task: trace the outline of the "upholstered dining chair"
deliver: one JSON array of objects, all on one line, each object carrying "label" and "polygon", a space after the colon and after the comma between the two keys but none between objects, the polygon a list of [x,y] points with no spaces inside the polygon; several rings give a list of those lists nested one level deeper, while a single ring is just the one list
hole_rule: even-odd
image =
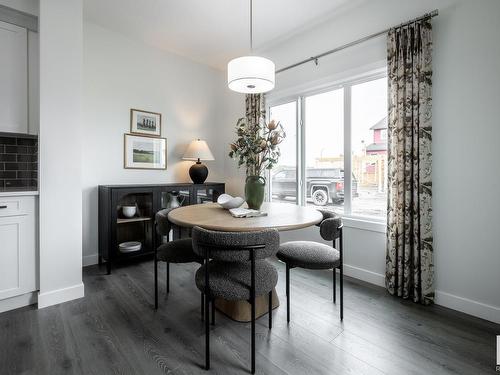
[{"label": "upholstered dining chair", "polygon": [[[319,210],[323,216],[323,220],[318,224],[321,237],[327,241],[333,241],[333,246],[311,241],[294,241],[286,242],[281,245],[277,254],[277,258],[286,264],[286,288],[287,310],[287,322],[290,322],[290,269],[298,267],[312,270],[329,269],[333,269],[333,302],[336,303],[336,269],[339,268],[340,278],[340,319],[343,320],[343,225],[339,216],[332,212],[324,210]],[[335,244],[338,239],[338,248]]]},{"label": "upholstered dining chair", "polygon": [[[277,229],[270,229],[253,232],[217,232],[195,227],[192,232],[193,246],[195,254],[204,258],[204,264],[197,270],[195,278],[198,289],[205,294],[205,316],[209,315],[209,302],[217,298],[222,298],[228,300],[248,300],[251,306],[251,374],[255,373],[255,302],[256,296],[268,295],[269,311],[269,329],[272,329],[272,292],[277,283],[278,275],[276,268],[265,259],[276,254],[279,246],[279,235]],[[206,339],[205,369],[210,369],[210,332],[208,319],[205,319]]]},{"label": "upholstered dining chair", "polygon": [[[168,239],[172,226],[168,219],[168,214],[173,208],[169,208],[158,211],[155,216],[155,221],[156,231],[162,240],[160,245],[156,248],[154,260],[154,280],[155,294],[155,309],[158,309],[158,262],[161,261],[166,263],[166,287],[167,295],[170,291],[170,263],[187,263],[196,262],[202,264],[203,259],[194,253],[191,238],[186,238],[170,241]],[[201,297],[201,304],[202,318],[203,316],[204,296],[202,292]],[[164,236],[168,240],[164,243],[163,241]]]}]

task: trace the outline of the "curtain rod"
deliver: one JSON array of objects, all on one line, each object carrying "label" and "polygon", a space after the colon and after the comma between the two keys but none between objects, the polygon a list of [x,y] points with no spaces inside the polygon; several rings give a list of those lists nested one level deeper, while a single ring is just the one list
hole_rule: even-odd
[{"label": "curtain rod", "polygon": [[337,52],[342,50],[353,46],[382,35],[388,33],[391,29],[405,26],[412,23],[425,19],[432,18],[438,15],[438,10],[436,9],[432,11],[412,20],[400,24],[400,25],[378,32],[354,41],[335,48],[322,53],[303,60],[293,64],[277,70],[276,70],[275,74],[280,73],[307,63],[310,62],[314,62],[318,66],[318,59]]}]

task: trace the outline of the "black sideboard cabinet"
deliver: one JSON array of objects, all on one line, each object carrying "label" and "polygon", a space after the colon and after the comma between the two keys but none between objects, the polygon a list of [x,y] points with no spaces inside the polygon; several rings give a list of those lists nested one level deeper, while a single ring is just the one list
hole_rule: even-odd
[{"label": "black sideboard cabinet", "polygon": [[[155,185],[99,185],[98,190],[98,211],[99,263],[106,262],[108,275],[111,273],[112,263],[119,261],[128,260],[143,256],[152,255],[156,244],[161,243],[161,239],[155,234],[154,218],[157,211],[168,207],[173,194],[179,193],[178,199],[182,205],[190,205],[216,201],[219,195],[225,192],[225,184],[208,182],[203,184],[181,183],[174,183]],[[119,243],[134,241],[141,242],[141,249],[133,252],[124,253],[119,250]],[[122,206],[136,206],[136,216],[127,219],[122,212]],[[174,239],[182,236],[181,231],[174,233]]]}]

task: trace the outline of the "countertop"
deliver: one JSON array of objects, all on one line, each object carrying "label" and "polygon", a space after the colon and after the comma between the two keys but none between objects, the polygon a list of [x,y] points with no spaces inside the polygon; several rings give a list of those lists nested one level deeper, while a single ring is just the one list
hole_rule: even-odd
[{"label": "countertop", "polygon": [[0,197],[17,196],[34,196],[39,195],[39,193],[36,189],[36,188],[31,187],[21,188],[17,187],[15,188],[0,188]]}]

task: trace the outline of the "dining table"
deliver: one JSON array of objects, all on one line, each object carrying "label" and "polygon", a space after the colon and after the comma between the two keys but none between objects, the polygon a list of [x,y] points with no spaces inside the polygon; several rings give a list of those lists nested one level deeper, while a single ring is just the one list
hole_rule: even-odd
[{"label": "dining table", "polygon": [[[238,218],[232,216],[230,212],[222,207],[217,203],[206,203],[179,207],[169,212],[168,218],[171,223],[179,227],[192,228],[196,226],[209,230],[228,232],[248,232],[274,228],[281,232],[306,228],[320,223],[323,217],[321,213],[313,207],[301,206],[289,203],[265,202],[259,210],[266,216]],[[218,310],[234,320],[242,322],[250,322],[251,314],[251,307],[248,301],[229,301],[216,298],[215,305]],[[256,318],[268,313],[268,296],[258,296],[256,300]],[[279,300],[275,289],[273,292],[273,309],[279,306]]]}]

